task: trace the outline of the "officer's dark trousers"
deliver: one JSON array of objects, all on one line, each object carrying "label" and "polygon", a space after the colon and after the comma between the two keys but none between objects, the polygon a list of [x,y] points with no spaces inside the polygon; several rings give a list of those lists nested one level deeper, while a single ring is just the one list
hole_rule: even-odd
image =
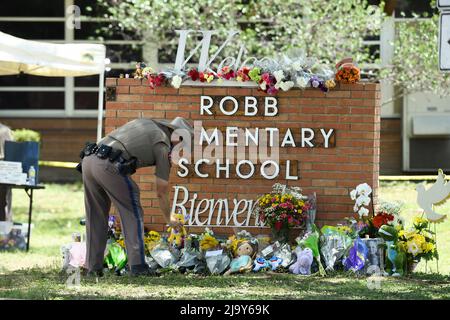
[{"label": "officer's dark trousers", "polygon": [[139,189],[135,182],[128,176],[121,175],[116,167],[108,159],[100,159],[94,154],[83,159],[82,167],[85,197],[87,240],[87,268],[91,271],[97,271],[103,269],[104,254],[107,240],[108,224],[108,219],[111,205],[111,201],[119,212],[128,258],[129,265],[133,268],[145,265],[144,245],[143,238],[144,233],[143,228],[143,211],[140,202]]}]

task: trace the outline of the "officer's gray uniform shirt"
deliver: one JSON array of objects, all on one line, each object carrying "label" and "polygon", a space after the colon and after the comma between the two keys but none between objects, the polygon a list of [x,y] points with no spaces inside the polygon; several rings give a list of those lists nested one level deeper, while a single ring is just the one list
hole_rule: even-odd
[{"label": "officer's gray uniform shirt", "polygon": [[167,128],[163,128],[154,121],[150,119],[141,118],[132,121],[113,131],[105,138],[99,142],[99,145],[105,144],[124,150],[130,156],[135,156],[138,160],[138,168],[143,167],[152,166],[156,166],[155,175],[165,181],[169,181],[170,167],[169,155],[170,149],[170,140],[169,136],[170,132]]}]

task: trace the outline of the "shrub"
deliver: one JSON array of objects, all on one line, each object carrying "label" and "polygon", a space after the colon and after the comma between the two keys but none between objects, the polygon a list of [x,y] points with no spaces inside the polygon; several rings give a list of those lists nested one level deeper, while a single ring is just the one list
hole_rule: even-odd
[{"label": "shrub", "polygon": [[39,142],[41,141],[41,136],[39,132],[27,129],[15,129],[17,130],[13,130],[13,136],[15,141],[18,142],[32,141]]}]

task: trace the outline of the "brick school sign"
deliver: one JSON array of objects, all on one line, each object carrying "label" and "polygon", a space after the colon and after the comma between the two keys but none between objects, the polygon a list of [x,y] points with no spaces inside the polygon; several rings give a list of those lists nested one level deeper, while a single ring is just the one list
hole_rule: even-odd
[{"label": "brick school sign", "polygon": [[[349,196],[350,190],[360,183],[366,182],[373,187],[375,202],[377,195],[379,164],[380,105],[380,87],[377,83],[342,84],[327,93],[312,89],[294,89],[271,96],[250,87],[216,87],[206,84],[188,86],[184,85],[179,89],[164,87],[149,88],[144,80],[111,78],[106,80],[107,93],[105,128],[106,134],[129,121],[141,117],[171,120],[179,115],[195,123],[195,137],[192,153],[189,157],[183,158],[172,169],[170,181],[172,185],[171,199],[173,209],[191,213],[189,224],[193,226],[190,231],[195,232],[199,231],[196,227],[212,226],[217,233],[230,233],[229,226],[255,229],[259,224],[250,213],[256,199],[261,195],[270,191],[275,182],[301,187],[306,195],[317,192],[317,220],[319,224],[328,223],[334,224],[352,213],[353,202]],[[154,184],[154,168],[141,168],[133,177],[141,189],[141,200],[144,211],[144,222],[150,230],[165,231],[164,220],[159,209]],[[276,146],[276,157],[269,153]]]}]

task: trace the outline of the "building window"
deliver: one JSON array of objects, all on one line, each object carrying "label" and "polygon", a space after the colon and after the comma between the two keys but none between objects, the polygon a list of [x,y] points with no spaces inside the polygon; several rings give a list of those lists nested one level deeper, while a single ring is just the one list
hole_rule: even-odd
[{"label": "building window", "polygon": [[[102,18],[103,14],[100,10],[96,0],[15,0],[2,2],[0,14],[0,30],[17,37],[32,40],[60,43],[104,43],[107,49],[107,57],[111,59],[111,70],[106,73],[106,77],[118,76],[121,74],[130,73],[134,70],[135,62],[142,60],[142,42],[132,34],[120,33],[111,34],[108,32],[110,21]],[[72,78],[66,77],[41,77],[24,75],[6,76],[0,76],[0,117],[97,117],[99,75]],[[80,6],[82,18],[81,29],[67,29],[65,22],[65,8],[73,4]],[[87,11],[86,7],[91,7],[93,11]]]}]

